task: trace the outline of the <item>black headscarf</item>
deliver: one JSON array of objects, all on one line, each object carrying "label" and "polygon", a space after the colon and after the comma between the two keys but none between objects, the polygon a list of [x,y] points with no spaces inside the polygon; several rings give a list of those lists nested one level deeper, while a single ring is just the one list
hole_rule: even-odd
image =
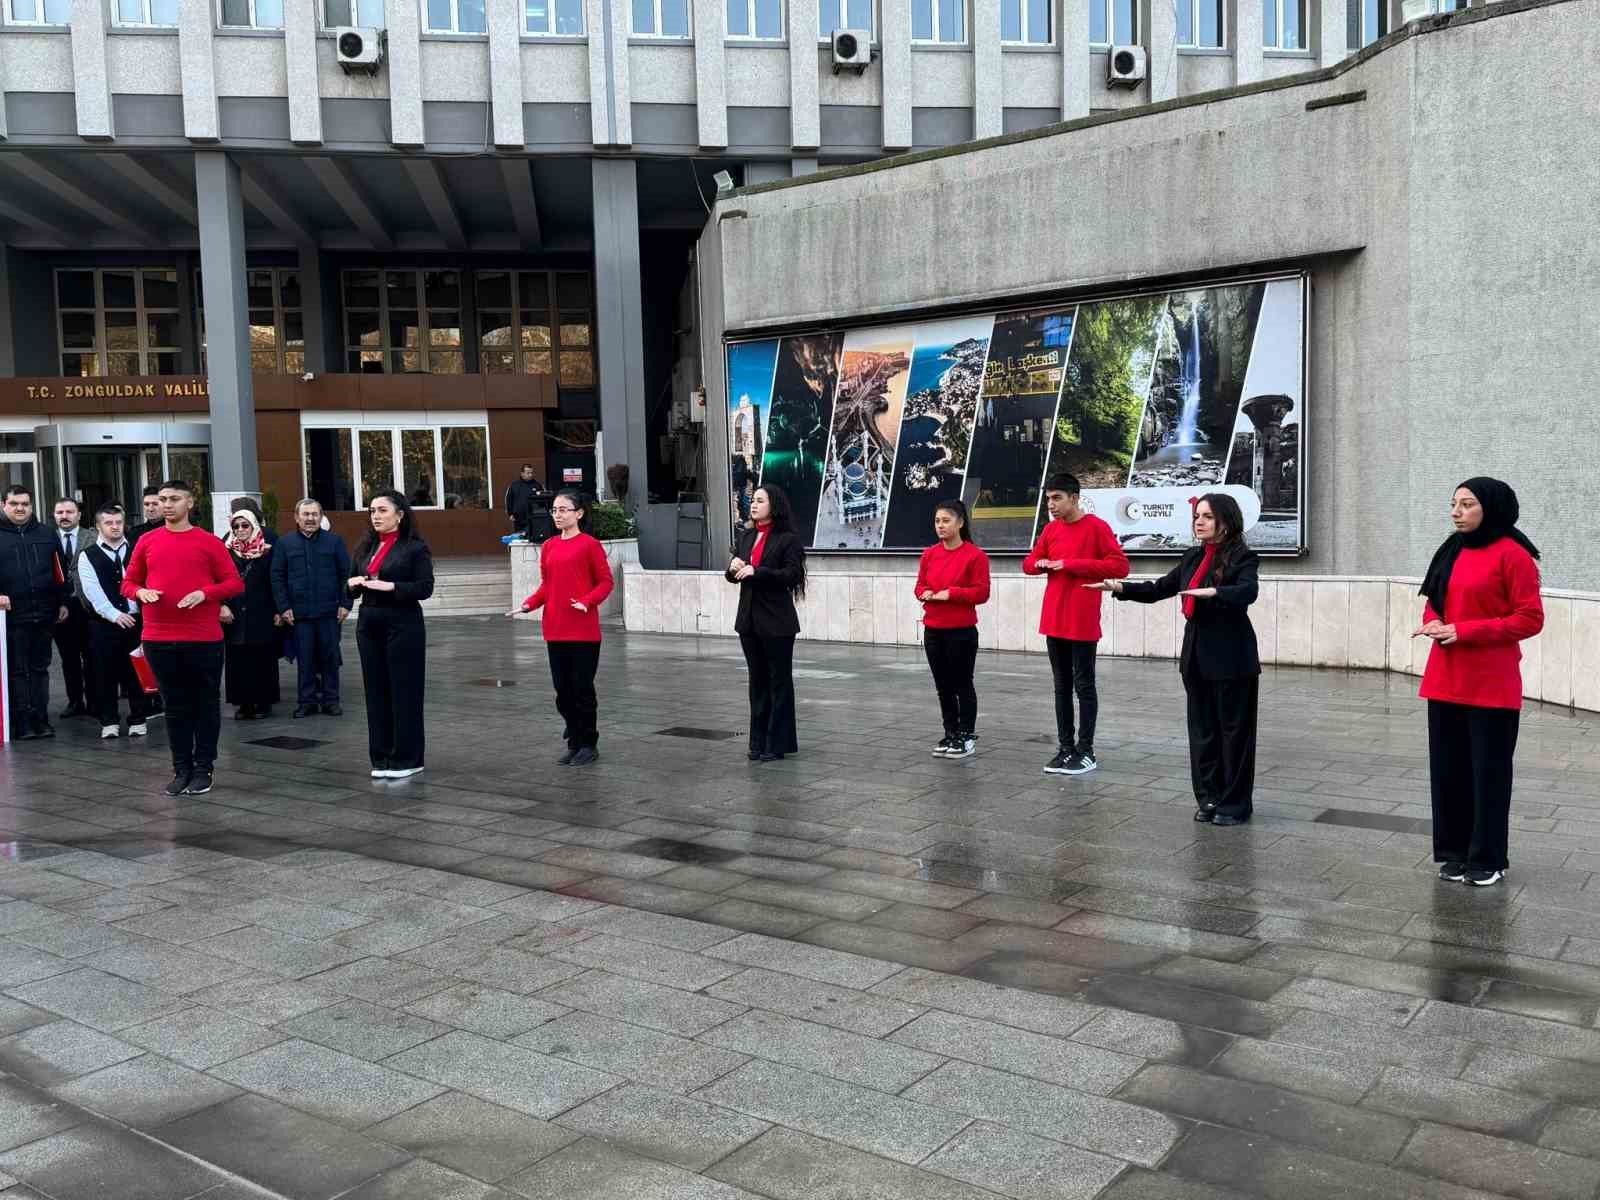
[{"label": "black headscarf", "polygon": [[1433,556],[1419,593],[1427,598],[1434,612],[1443,620],[1449,583],[1457,557],[1463,548],[1481,548],[1507,536],[1518,543],[1536,560],[1540,558],[1539,549],[1515,526],[1520,514],[1517,496],[1507,483],[1488,477],[1474,477],[1458,485],[1458,489],[1465,488],[1476,497],[1483,511],[1483,518],[1478,528],[1468,533],[1454,533],[1445,539]]}]

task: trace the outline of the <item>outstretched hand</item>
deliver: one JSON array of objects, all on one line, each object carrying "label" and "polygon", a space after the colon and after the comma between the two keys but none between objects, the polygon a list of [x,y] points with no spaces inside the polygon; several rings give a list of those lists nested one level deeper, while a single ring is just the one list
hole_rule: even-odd
[{"label": "outstretched hand", "polygon": [[1083,584],[1084,588],[1101,592],[1110,592],[1114,594],[1120,594],[1122,587],[1120,580],[1105,579]]},{"label": "outstretched hand", "polygon": [[1455,643],[1458,639],[1458,633],[1455,624],[1448,624],[1436,619],[1423,623],[1413,634],[1413,638],[1420,636],[1427,637],[1442,645],[1449,645]]},{"label": "outstretched hand", "polygon": [[1177,595],[1190,597],[1198,599],[1207,598],[1215,598],[1217,595],[1217,588],[1213,587],[1202,587],[1182,590]]}]

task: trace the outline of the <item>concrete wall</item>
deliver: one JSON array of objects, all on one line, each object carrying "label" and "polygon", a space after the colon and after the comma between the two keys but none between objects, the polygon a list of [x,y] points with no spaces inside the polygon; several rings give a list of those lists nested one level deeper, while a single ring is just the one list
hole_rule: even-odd
[{"label": "concrete wall", "polygon": [[[1115,287],[1213,279],[1252,268],[1304,265],[1311,271],[1308,509],[1310,555],[1274,570],[1361,577],[1419,572],[1444,534],[1449,493],[1460,479],[1485,472],[1509,479],[1522,495],[1523,526],[1543,548],[1546,584],[1600,589],[1600,509],[1588,497],[1600,444],[1588,381],[1600,376],[1600,343],[1592,334],[1600,301],[1600,250],[1586,197],[1600,196],[1600,42],[1600,26],[1579,19],[1581,3],[1513,1],[1406,28],[1378,48],[1330,70],[1131,115],[756,188],[722,201],[706,238],[718,246],[724,331],[744,333],[887,318],[942,308],[1000,306]],[[726,404],[711,404],[713,418],[726,423]]]}]

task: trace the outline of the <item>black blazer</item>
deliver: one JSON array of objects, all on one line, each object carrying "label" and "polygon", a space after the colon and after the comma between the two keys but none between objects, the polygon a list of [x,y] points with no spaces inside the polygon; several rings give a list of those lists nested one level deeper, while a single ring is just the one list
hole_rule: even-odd
[{"label": "black blazer", "polygon": [[[1186,622],[1179,664],[1181,673],[1206,680],[1225,680],[1261,674],[1256,636],[1247,609],[1257,599],[1259,559],[1253,551],[1243,550],[1229,568],[1219,575],[1214,568],[1198,586],[1218,588],[1216,598],[1195,600],[1193,616]],[[1155,581],[1124,582],[1117,598],[1148,604],[1173,597],[1188,587],[1204,554],[1203,546],[1187,551],[1177,567]]]},{"label": "black blazer", "polygon": [[[763,550],[762,561],[752,576],[742,581],[736,581],[731,570],[724,573],[729,582],[738,582],[740,593],[735,632],[766,638],[797,636],[799,623],[792,590],[801,582],[804,562],[804,549],[794,532],[772,534]],[[751,528],[740,534],[734,555],[748,563],[758,532]]]},{"label": "black blazer", "polygon": [[[365,617],[368,612],[407,612],[420,617],[420,602],[432,596],[434,589],[434,570],[430,548],[420,537],[395,542],[381,563],[378,574],[380,580],[394,582],[396,586],[393,592],[372,591],[364,588],[356,590],[360,600],[360,617]],[[368,562],[376,551],[375,546],[373,551],[357,555],[352,563],[352,574],[366,575]]]}]

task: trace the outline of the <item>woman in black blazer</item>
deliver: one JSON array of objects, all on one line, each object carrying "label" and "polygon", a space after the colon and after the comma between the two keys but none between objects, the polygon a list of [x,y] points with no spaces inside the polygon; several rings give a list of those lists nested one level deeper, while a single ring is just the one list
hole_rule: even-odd
[{"label": "woman in black blazer", "polygon": [[425,741],[423,717],[426,634],[420,602],[430,597],[434,589],[434,572],[430,549],[416,532],[411,508],[404,496],[394,490],[374,494],[369,506],[372,528],[352,554],[351,595],[360,597],[357,643],[363,674],[373,778],[405,778],[423,771]]},{"label": "woman in black blazer", "polygon": [[1197,546],[1186,553],[1177,567],[1158,580],[1139,582],[1108,580],[1085,586],[1114,593],[1118,599],[1152,603],[1175,596],[1181,596],[1186,619],[1179,667],[1186,690],[1193,787],[1197,803],[1195,820],[1229,827],[1249,821],[1252,811],[1260,664],[1255,633],[1246,610],[1258,598],[1258,556],[1243,543],[1243,517],[1236,501],[1223,493],[1209,493],[1195,501],[1193,523]]},{"label": "woman in black blazer", "polygon": [[750,503],[751,527],[741,534],[725,577],[741,588],[735,626],[747,661],[751,718],[749,758],[753,761],[775,761],[798,751],[792,671],[793,645],[800,628],[794,600],[805,593],[805,551],[793,529],[790,504],[784,493],[775,485],[758,486]]}]

